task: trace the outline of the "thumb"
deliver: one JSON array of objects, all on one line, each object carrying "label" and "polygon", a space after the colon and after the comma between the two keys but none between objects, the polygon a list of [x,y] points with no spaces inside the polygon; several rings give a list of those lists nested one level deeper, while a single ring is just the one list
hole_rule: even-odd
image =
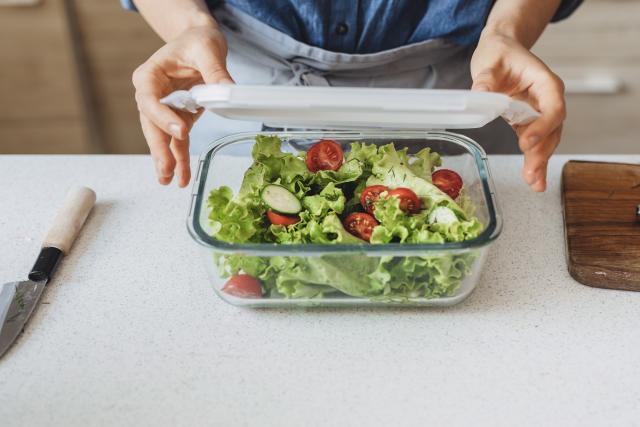
[{"label": "thumb", "polygon": [[217,66],[210,67],[205,66],[201,67],[200,71],[203,78],[204,84],[235,84],[235,83],[225,66],[222,64],[217,64]]},{"label": "thumb", "polygon": [[224,83],[235,84],[226,67],[226,49],[221,48],[211,49],[207,46],[203,46],[198,53],[195,60],[196,64],[195,64],[202,77],[205,84],[219,84]]},{"label": "thumb", "polygon": [[473,76],[473,82],[471,90],[478,91],[492,91],[494,79],[494,77],[492,73],[485,71]]}]

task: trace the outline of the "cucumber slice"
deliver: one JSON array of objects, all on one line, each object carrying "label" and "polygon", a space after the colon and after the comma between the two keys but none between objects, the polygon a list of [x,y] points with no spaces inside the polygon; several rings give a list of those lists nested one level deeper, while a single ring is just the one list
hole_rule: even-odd
[{"label": "cucumber slice", "polygon": [[443,206],[439,206],[432,210],[429,214],[427,218],[427,222],[431,224],[438,223],[451,224],[459,221],[456,215],[450,208]]},{"label": "cucumber slice", "polygon": [[296,196],[284,187],[274,184],[270,184],[265,186],[260,195],[263,204],[270,210],[278,214],[285,215],[294,215],[302,210],[302,205]]}]

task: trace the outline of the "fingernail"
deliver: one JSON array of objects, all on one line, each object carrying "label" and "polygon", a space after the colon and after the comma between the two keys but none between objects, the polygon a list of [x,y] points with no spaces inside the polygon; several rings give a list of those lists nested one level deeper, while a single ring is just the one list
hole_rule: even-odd
[{"label": "fingernail", "polygon": [[533,135],[528,138],[529,145],[531,146],[531,147],[536,145],[537,144],[541,141],[541,139],[540,137],[536,135]]},{"label": "fingernail", "polygon": [[535,184],[539,182],[542,177],[543,173],[543,169],[541,168],[535,172],[535,180],[533,184]]},{"label": "fingernail", "polygon": [[181,127],[177,124],[173,123],[169,125],[169,129],[172,136],[178,139],[182,139]]},{"label": "fingernail", "polygon": [[525,173],[525,181],[526,181],[528,185],[532,185],[536,182],[537,178],[537,174],[536,171],[532,170],[527,170]]},{"label": "fingernail", "polygon": [[542,169],[539,169],[533,172],[533,177],[532,182],[528,182],[528,184],[532,187],[536,186],[539,183],[542,176]]},{"label": "fingernail", "polygon": [[172,181],[173,175],[165,177],[159,176],[158,177],[158,182],[162,185],[167,185]]}]

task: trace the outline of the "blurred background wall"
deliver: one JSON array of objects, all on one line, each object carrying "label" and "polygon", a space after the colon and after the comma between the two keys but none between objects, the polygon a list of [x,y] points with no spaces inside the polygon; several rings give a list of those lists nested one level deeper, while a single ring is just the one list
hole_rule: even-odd
[{"label": "blurred background wall", "polygon": [[[130,77],[134,69],[160,47],[162,42],[149,28],[138,14],[122,10],[118,0],[0,0],[0,154],[15,153],[147,153],[147,148],[140,130]],[[533,50],[564,79],[567,87],[568,116],[559,153],[640,153],[640,9],[640,0],[587,0],[570,19],[550,25]]]}]

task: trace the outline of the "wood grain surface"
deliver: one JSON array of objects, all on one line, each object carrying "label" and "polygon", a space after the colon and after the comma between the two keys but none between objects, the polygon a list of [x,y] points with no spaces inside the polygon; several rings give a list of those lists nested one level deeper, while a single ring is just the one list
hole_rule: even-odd
[{"label": "wood grain surface", "polygon": [[138,13],[124,10],[117,0],[48,0],[32,7],[1,7],[0,13],[0,94],[0,154],[43,153],[148,153],[148,149],[140,128],[131,76],[134,69],[163,44]]},{"label": "wood grain surface", "polygon": [[70,189],[60,209],[57,214],[47,235],[44,240],[42,247],[54,247],[60,249],[65,255],[68,254],[80,230],[83,226],[88,216],[96,201],[96,195],[94,191],[87,187],[78,186]]},{"label": "wood grain surface", "polygon": [[0,14],[0,94],[0,154],[33,153],[90,153],[89,137],[81,91],[77,81],[75,63],[63,0],[50,0],[33,7],[2,7]]},{"label": "wood grain surface", "polygon": [[139,14],[122,8],[119,2],[114,0],[73,0],[81,37],[80,41],[86,60],[87,77],[95,100],[96,113],[100,124],[100,133],[107,153],[147,154],[148,148],[139,125],[139,115],[135,101],[131,76],[136,67],[148,59],[163,43]]},{"label": "wood grain surface", "polygon": [[575,161],[569,161],[564,166],[562,176],[562,191],[566,247],[566,256],[569,272],[579,282],[594,287],[640,291],[640,223],[636,218],[636,208],[640,203],[640,165],[633,164]]}]

